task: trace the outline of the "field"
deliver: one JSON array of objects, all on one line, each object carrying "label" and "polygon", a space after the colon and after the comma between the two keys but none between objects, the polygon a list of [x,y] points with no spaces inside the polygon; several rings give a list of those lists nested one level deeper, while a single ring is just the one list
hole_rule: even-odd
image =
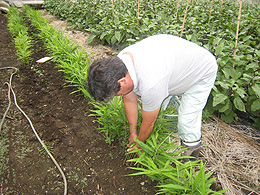
[{"label": "field", "polygon": [[[124,164],[125,150],[116,143],[109,145],[105,142],[104,136],[95,129],[99,127],[94,117],[89,117],[91,107],[82,95],[70,94],[77,89],[65,85],[64,74],[57,68],[55,63],[51,61],[41,64],[36,64],[35,61],[47,55],[41,40],[35,39],[33,58],[33,65],[25,66],[17,58],[14,48],[13,39],[7,28],[7,19],[1,14],[0,33],[6,39],[1,39],[0,46],[1,63],[0,68],[10,66],[19,68],[18,72],[13,76],[12,84],[20,106],[31,119],[37,131],[64,171],[68,182],[68,194],[156,194],[156,183],[144,176],[125,176],[133,172]],[[52,161],[47,156],[34,134],[27,121],[12,103],[1,132],[1,155],[0,166],[1,184],[0,189],[3,194],[62,194],[63,188],[62,178]],[[208,161],[206,171],[215,171],[217,181],[212,188],[218,189],[231,188],[228,194],[244,193],[259,194],[259,188],[253,185],[259,184],[259,165],[257,166],[259,159],[259,133],[247,123],[234,123],[230,126],[215,118],[214,118],[203,123],[203,138],[208,147],[203,150],[202,157]],[[67,28],[67,24],[41,10],[45,18],[49,19],[51,24],[62,30],[66,29],[66,34],[81,47],[86,47],[86,51],[91,53],[95,58],[110,55],[115,51],[110,48],[99,45],[89,46],[85,43],[89,34]],[[0,70],[1,91],[0,108],[2,113],[6,110],[8,103],[8,87],[4,83],[9,81],[12,69]],[[233,151],[234,146],[240,146],[239,151]],[[216,159],[211,159],[213,154]],[[249,177],[246,181],[245,174]],[[235,158],[240,155],[239,159]]]},{"label": "field", "polygon": [[[19,71],[14,75],[12,83],[17,97],[17,101],[19,105],[30,118],[40,136],[51,150],[60,165],[66,174],[68,181],[68,194],[140,194],[154,194],[153,184],[148,182],[146,177],[125,177],[132,172],[123,164],[124,158],[124,151],[115,145],[108,146],[105,142],[103,136],[98,133],[95,129],[98,125],[93,122],[94,118],[89,117],[89,106],[82,96],[70,95],[73,89],[68,87],[64,84],[64,74],[56,69],[54,63],[50,62],[38,66],[35,69],[30,66],[21,66],[21,63],[17,59],[11,35],[7,28],[7,20],[5,15],[0,14],[1,19],[0,35],[6,38],[1,40],[0,44],[1,67],[11,66],[19,68]],[[0,164],[1,170],[1,183],[0,192],[4,194],[62,194],[63,188],[63,181],[57,169],[51,160],[47,156],[42,147],[36,138],[26,119],[12,103],[1,132],[1,159]],[[8,105],[8,96],[7,98],[8,87],[3,83],[8,82],[12,70],[1,70],[0,75],[1,88],[0,89],[0,101],[1,117]],[[33,57],[35,61],[45,56],[46,54],[41,42],[38,40]]]}]

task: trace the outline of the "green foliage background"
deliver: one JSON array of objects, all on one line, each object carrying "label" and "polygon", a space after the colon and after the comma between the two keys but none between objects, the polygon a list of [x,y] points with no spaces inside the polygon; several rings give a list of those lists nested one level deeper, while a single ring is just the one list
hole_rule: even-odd
[{"label": "green foliage background", "polygon": [[[237,51],[237,55],[233,57],[239,9],[239,4],[226,0],[222,6],[220,1],[214,1],[211,16],[209,19],[211,3],[210,1],[198,1],[193,0],[189,5],[182,37],[198,44],[204,47],[210,51],[216,56],[219,67],[216,83],[213,89],[206,108],[212,113],[217,110],[221,115],[221,119],[227,122],[231,122],[237,119],[237,112],[247,112],[254,122],[254,126],[260,128],[260,75],[259,71],[260,55],[260,41],[259,37],[260,33],[260,10],[259,5],[244,2],[241,15]],[[180,36],[187,1],[179,1],[179,6],[177,0],[140,0],[139,11],[137,1],[127,0],[116,0],[112,6],[112,1],[106,0],[91,0],[93,1],[79,0],[74,3],[70,1],[62,0],[46,0],[44,5],[46,10],[55,15],[67,21],[74,27],[91,32],[88,42],[91,43],[94,38],[98,38],[103,44],[118,45],[122,48],[151,35],[163,33]]]}]

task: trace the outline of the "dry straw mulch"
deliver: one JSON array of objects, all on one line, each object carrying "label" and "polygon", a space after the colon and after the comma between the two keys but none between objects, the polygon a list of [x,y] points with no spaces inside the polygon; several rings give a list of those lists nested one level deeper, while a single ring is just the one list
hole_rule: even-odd
[{"label": "dry straw mulch", "polygon": [[[224,194],[231,195],[256,194],[260,194],[260,144],[250,135],[255,135],[260,133],[259,131],[256,131],[252,128],[245,126],[241,127],[237,126],[232,127],[217,118],[214,117],[211,122],[207,122],[203,124],[203,142],[205,146],[202,151],[203,158],[204,158],[207,164],[206,167],[207,171],[214,171],[214,174],[217,178],[217,182],[220,187],[224,189],[230,189]],[[245,128],[246,129],[248,135],[244,134]]]}]

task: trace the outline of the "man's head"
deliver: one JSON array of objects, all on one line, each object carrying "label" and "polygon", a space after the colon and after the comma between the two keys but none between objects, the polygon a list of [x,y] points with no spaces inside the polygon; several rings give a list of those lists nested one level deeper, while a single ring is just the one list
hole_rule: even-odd
[{"label": "man's head", "polygon": [[109,98],[113,97],[116,95],[121,95],[123,94],[117,92],[121,91],[121,87],[124,83],[124,79],[128,75],[129,77],[128,71],[125,65],[121,59],[117,57],[109,57],[111,58],[107,58],[94,61],[91,65],[88,70],[88,74],[87,85],[89,93],[97,100],[102,101]]}]

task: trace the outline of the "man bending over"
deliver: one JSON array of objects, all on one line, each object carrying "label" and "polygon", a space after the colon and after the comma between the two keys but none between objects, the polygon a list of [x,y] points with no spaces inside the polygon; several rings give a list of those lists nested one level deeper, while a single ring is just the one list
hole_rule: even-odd
[{"label": "man bending over", "polygon": [[[188,148],[185,152],[184,156],[198,156],[201,144],[201,131],[202,111],[206,104],[209,95],[215,81],[218,67],[215,58],[210,52],[196,44],[176,36],[163,34],[161,35],[154,35],[123,49],[116,57],[112,57],[95,61],[88,69],[88,79],[87,84],[89,92],[96,100],[101,100],[116,96],[123,96],[124,106],[129,124],[130,135],[129,138],[129,147],[134,143],[136,138],[143,142],[150,136],[162,104],[167,97],[176,95],[181,96],[181,103],[178,110],[178,134],[181,140],[181,144]],[[142,123],[138,135],[136,130],[138,117],[138,105],[137,96],[140,96],[142,101]],[[133,148],[128,149],[133,151]]]}]

